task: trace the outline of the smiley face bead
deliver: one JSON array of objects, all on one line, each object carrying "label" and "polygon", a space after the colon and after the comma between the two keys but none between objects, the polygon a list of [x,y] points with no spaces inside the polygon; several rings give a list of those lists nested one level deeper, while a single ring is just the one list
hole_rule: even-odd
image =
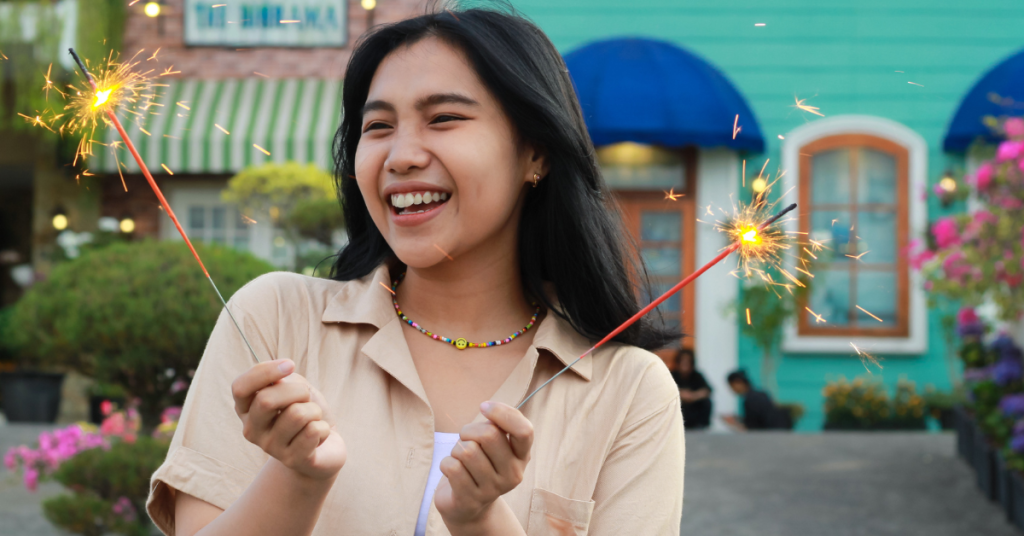
[{"label": "smiley face bead", "polygon": [[464,338],[459,338],[455,340],[454,344],[457,349],[461,350],[466,349],[468,345],[468,341]]}]

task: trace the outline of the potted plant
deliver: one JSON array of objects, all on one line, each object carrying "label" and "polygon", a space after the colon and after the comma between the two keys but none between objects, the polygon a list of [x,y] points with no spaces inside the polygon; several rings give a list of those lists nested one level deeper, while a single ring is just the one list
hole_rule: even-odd
[{"label": "potted plant", "polygon": [[[44,282],[34,285],[16,305],[17,313],[5,343],[20,351],[29,351],[61,360],[74,369],[103,383],[121,386],[130,398],[137,398],[144,430],[157,426],[162,407],[180,404],[185,396],[184,388],[198,363],[222,306],[189,252],[180,242],[145,241],[113,244],[97,250],[83,252],[79,258],[59,264]],[[225,298],[257,276],[274,268],[249,254],[222,246],[195,244]]]},{"label": "potted plant", "polygon": [[[11,367],[0,371],[0,392],[3,396],[2,401],[2,411],[9,422],[29,422],[52,423],[56,420],[60,405],[62,388],[65,374],[63,362],[59,357],[32,351],[27,348],[20,352],[4,347],[4,354],[10,357]],[[0,343],[10,340],[16,336],[16,307],[0,308]]]},{"label": "potted plant", "polygon": [[963,395],[961,387],[953,390],[954,391],[946,392],[937,390],[934,385],[928,385],[925,390],[922,396],[927,414],[936,420],[939,424],[942,430],[953,430],[957,429],[956,417],[954,413],[956,407],[963,404]]}]

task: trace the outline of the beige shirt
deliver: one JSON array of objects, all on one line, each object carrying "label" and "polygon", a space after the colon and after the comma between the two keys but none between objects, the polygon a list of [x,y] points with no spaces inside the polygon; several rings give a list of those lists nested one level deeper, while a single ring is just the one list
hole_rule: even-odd
[{"label": "beige shirt", "polygon": [[[356,535],[412,536],[432,461],[434,418],[387,290],[380,283],[390,284],[385,266],[359,281],[339,282],[280,272],[263,275],[237,292],[228,303],[260,359],[291,358],[297,370],[325,395],[349,453],[313,530],[313,536]],[[679,533],[683,495],[684,447],[679,394],[667,368],[657,356],[636,347],[609,342],[536,394],[522,409],[536,433],[523,483],[502,497],[515,513],[528,535],[655,535]],[[147,511],[164,534],[174,534],[174,490],[180,490],[225,510],[236,501],[268,460],[268,454],[244,438],[231,393],[231,382],[255,363],[227,314],[221,314],[197,369],[165,462],[152,476]],[[539,324],[531,347],[492,399],[512,406],[593,345],[557,316],[549,313]],[[426,530],[428,536],[449,535],[436,507],[431,507]]]}]

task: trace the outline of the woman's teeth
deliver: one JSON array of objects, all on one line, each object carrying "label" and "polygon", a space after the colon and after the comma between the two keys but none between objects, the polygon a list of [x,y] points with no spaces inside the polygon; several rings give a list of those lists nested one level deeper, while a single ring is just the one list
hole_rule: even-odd
[{"label": "woman's teeth", "polygon": [[414,192],[416,193],[394,194],[391,197],[391,202],[394,207],[399,209],[399,213],[408,214],[423,212],[434,207],[427,207],[422,210],[416,211],[406,211],[402,209],[416,205],[425,205],[447,200],[448,196],[447,192]]}]

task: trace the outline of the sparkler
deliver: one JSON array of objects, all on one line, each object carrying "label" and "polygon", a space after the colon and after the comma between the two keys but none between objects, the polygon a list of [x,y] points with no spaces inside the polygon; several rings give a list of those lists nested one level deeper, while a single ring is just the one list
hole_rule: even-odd
[{"label": "sparkler", "polygon": [[515,407],[520,408],[539,391],[582,359],[619,334],[666,300],[681,290],[709,269],[723,260],[735,251],[740,250],[742,256],[747,249],[758,247],[758,243],[764,244],[758,236],[770,232],[772,225],[785,215],[796,208],[797,204],[793,203],[761,223],[740,235],[738,239],[734,238],[733,243],[724,249],[713,259],[678,283],[616,328],[575,360],[557,373],[531,393]]},{"label": "sparkler", "polygon": [[[75,116],[84,122],[90,122],[94,129],[100,113],[104,113],[110,122],[117,130],[126,146],[133,156],[158,199],[163,209],[171,219],[207,278],[257,363],[261,362],[227,305],[222,295],[151,174],[122,125],[115,112],[118,108],[116,98],[112,100],[111,94],[118,91],[131,91],[132,86],[119,87],[115,84],[102,84],[93,77],[72,47],[69,51],[93,90],[93,96],[80,92],[69,106],[75,110]],[[142,75],[124,74],[122,79],[138,84],[145,82]],[[142,84],[148,88],[149,84]]]}]

